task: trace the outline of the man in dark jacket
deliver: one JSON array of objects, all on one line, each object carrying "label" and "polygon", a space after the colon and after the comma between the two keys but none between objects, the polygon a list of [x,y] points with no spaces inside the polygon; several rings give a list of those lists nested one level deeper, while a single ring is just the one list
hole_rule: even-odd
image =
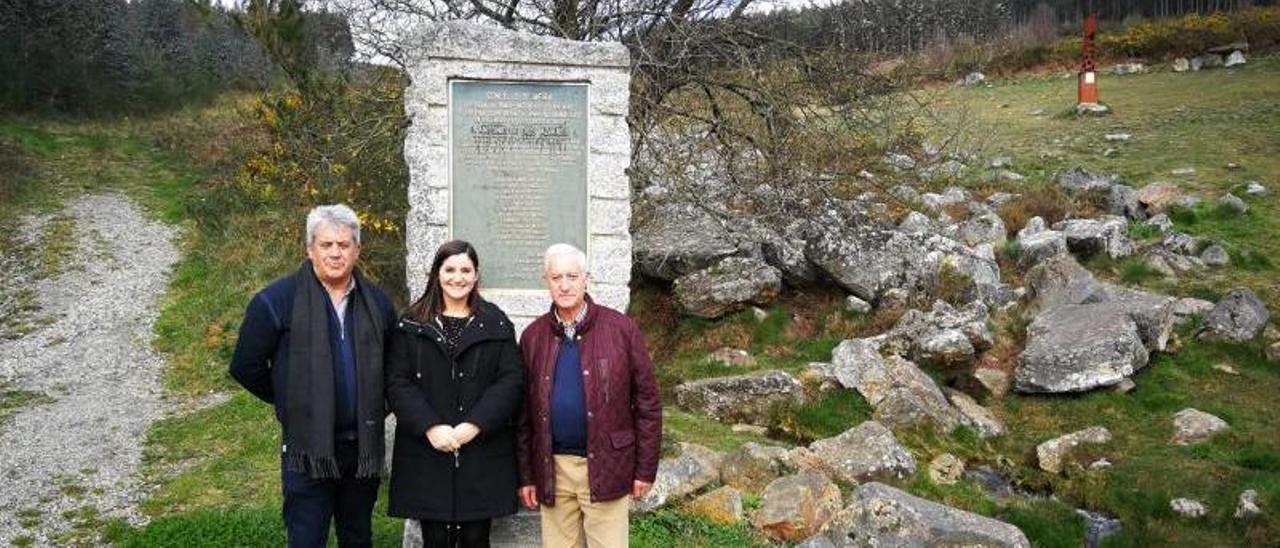
[{"label": "man in dark jacket", "polygon": [[629,499],[641,499],[655,482],[661,439],[661,407],[651,361],[638,326],[622,313],[593,302],[586,292],[588,273],[585,254],[568,244],[555,244],[546,251],[544,277],[554,302],[551,310],[524,329],[520,344],[526,376],[526,404],[519,431],[518,453],[521,503],[532,510],[541,504],[542,546],[550,548],[577,548],[585,538],[589,548],[627,546]]},{"label": "man in dark jacket", "polygon": [[360,246],[359,218],[348,206],[338,205],[316,207],[308,214],[306,226],[306,259],[295,274],[279,279],[254,296],[247,309],[229,371],[232,377],[253,395],[273,405],[284,435],[281,450],[284,511],[289,547],[325,547],[331,521],[335,522],[339,546],[371,546],[371,513],[376,500],[384,452],[383,428],[386,411],[383,383],[383,349],[388,333],[395,320],[393,306],[383,290],[363,277],[356,268]]}]

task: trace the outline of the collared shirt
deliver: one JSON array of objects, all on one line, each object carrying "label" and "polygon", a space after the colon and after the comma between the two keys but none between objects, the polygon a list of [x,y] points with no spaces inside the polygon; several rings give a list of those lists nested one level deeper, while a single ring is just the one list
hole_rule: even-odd
[{"label": "collared shirt", "polygon": [[571,322],[566,322],[561,319],[558,308],[556,312],[556,319],[562,324],[566,339],[572,340],[576,334],[577,329],[587,314],[588,305],[584,302]]},{"label": "collared shirt", "polygon": [[351,299],[351,294],[356,288],[355,276],[351,276],[345,292],[341,300],[333,304],[335,312],[339,322],[339,333],[345,337],[345,331],[346,309]]}]

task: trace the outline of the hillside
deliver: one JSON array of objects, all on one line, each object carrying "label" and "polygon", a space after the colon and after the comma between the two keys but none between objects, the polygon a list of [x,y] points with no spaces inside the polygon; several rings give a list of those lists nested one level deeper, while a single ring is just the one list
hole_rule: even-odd
[{"label": "hillside", "polygon": [[[6,242],[8,264],[24,275],[6,275],[4,338],[19,341],[44,329],[42,310],[23,295],[21,280],[66,271],[69,207],[83,195],[122,194],[140,205],[149,217],[177,227],[180,254],[156,320],[154,345],[169,361],[162,377],[167,413],[147,432],[141,474],[148,488],[140,509],[148,523],[132,525],[119,515],[101,516],[89,501],[61,516],[18,508],[19,528],[10,543],[96,543],[97,537],[123,545],[279,545],[278,433],[268,408],[233,386],[224,373],[240,315],[251,293],[289,267],[295,249],[299,215],[236,201],[246,185],[235,159],[266,139],[251,124],[253,108],[243,97],[228,97],[215,105],[132,120],[84,122],[15,117],[0,120],[0,164],[6,175],[0,196],[8,238],[31,216],[54,216],[34,247]],[[1280,392],[1280,366],[1264,357],[1268,334],[1242,344],[1200,341],[1193,334],[1205,311],[1193,313],[1135,375],[1127,393],[1107,388],[1072,394],[999,393],[973,379],[976,368],[1012,374],[1035,315],[1016,299],[989,308],[991,348],[980,352],[979,364],[918,360],[930,383],[973,393],[1008,432],[992,438],[969,422],[945,433],[930,425],[895,428],[894,435],[917,464],[915,473],[877,480],[921,497],[1014,524],[1037,546],[1080,546],[1087,527],[1077,508],[1119,520],[1120,530],[1105,540],[1107,546],[1268,545],[1280,537],[1280,439],[1273,395]],[[1076,92],[1073,78],[1025,75],[975,87],[950,86],[919,91],[937,115],[919,128],[925,143],[947,141],[949,146],[931,155],[928,146],[898,151],[924,166],[959,158],[965,170],[933,179],[882,161],[866,167],[881,192],[906,184],[916,195],[882,200],[898,221],[914,209],[942,230],[978,216],[966,202],[986,203],[996,193],[1018,194],[991,208],[1003,222],[993,259],[1008,289],[1029,285],[1016,234],[1033,214],[1053,222],[1101,215],[1107,200],[1063,189],[1059,173],[1081,167],[1100,179],[1113,174],[1136,190],[1162,180],[1201,203],[1167,210],[1172,230],[1196,239],[1194,253],[1218,244],[1229,258],[1225,266],[1199,267],[1166,275],[1142,254],[1081,259],[1096,280],[1164,295],[1219,301],[1234,286],[1250,287],[1273,314],[1280,313],[1280,210],[1280,58],[1252,58],[1244,67],[1175,74],[1157,66],[1150,74],[1102,77],[1102,96],[1115,112],[1107,118],[1077,118],[1069,113]],[[669,458],[678,458],[682,441],[734,455],[748,441],[791,449],[838,435],[886,411],[815,362],[831,363],[838,344],[890,332],[910,310],[935,311],[932,300],[877,301],[868,313],[846,310],[847,289],[824,282],[786,287],[775,301],[708,320],[689,316],[668,281],[646,275],[634,288],[632,309],[654,351],[665,404]],[[754,421],[718,419],[707,411],[677,405],[676,387],[693,380],[777,369],[803,380],[805,396],[795,403],[762,407]],[[768,536],[747,524],[717,525],[685,498],[675,497],[670,505],[632,520],[637,546],[768,545]],[[1071,454],[1057,473],[1040,468],[1036,445],[1091,426],[1106,426],[1111,439]],[[1199,445],[1170,445],[1174,413],[1190,407],[1221,417],[1230,428]],[[0,380],[0,416],[16,416],[60,396],[29,389],[17,378]],[[929,464],[947,452],[973,473],[949,485],[930,479]],[[1157,249],[1165,235],[1136,219],[1120,232],[1138,248]],[[932,288],[963,312],[970,280],[941,280]],[[374,523],[378,545],[400,546],[400,523],[383,516]],[[1203,501],[1209,513],[1194,520],[1173,512],[1169,501],[1182,497]],[[1262,516],[1236,519],[1237,498],[1246,489],[1256,489]],[[705,357],[723,347],[747,351],[753,363],[728,366]],[[749,512],[770,506],[768,498],[745,489],[740,504]],[[87,501],[85,482],[63,480],[62,496]],[[693,496],[719,487],[724,469],[693,487]],[[965,193],[964,200],[928,205],[953,185]],[[796,464],[765,455],[765,477]],[[1217,204],[1227,191],[1243,198],[1244,213]],[[1248,181],[1260,181],[1266,194],[1245,194]],[[733,428],[734,422],[755,422],[763,428]],[[841,480],[842,497],[856,488]]]}]

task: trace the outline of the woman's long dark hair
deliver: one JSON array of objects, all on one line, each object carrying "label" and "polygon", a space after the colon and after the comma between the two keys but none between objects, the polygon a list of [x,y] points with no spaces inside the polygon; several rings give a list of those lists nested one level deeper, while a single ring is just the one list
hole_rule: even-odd
[{"label": "woman's long dark hair", "polygon": [[467,298],[467,304],[473,315],[480,300],[478,295],[480,281],[478,276],[480,264],[478,258],[477,252],[471,244],[462,240],[452,240],[440,245],[433,259],[426,287],[421,297],[408,308],[406,316],[419,323],[427,323],[433,321],[440,315],[444,308],[444,297],[439,278],[439,273],[443,264],[448,258],[461,254],[466,254],[471,261],[477,273],[477,280]]}]

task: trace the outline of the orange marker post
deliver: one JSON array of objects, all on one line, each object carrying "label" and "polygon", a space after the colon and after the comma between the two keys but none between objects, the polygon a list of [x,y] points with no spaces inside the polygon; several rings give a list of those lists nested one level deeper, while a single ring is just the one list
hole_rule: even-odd
[{"label": "orange marker post", "polygon": [[1078,78],[1078,104],[1099,104],[1099,94],[1094,61],[1093,57],[1094,41],[1097,25],[1096,16],[1091,14],[1086,17],[1084,29],[1084,36],[1082,44],[1083,59]]}]

